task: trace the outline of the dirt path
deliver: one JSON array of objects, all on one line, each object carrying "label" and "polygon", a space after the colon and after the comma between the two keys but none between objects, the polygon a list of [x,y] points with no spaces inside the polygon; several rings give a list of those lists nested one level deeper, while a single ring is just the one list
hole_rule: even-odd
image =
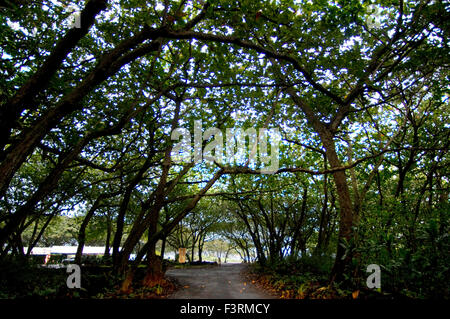
[{"label": "dirt path", "polygon": [[213,267],[200,268],[172,269],[167,271],[166,275],[176,279],[183,287],[171,296],[172,299],[271,299],[274,297],[259,289],[256,285],[246,281],[241,272],[246,266],[243,264],[222,264],[221,266]]}]

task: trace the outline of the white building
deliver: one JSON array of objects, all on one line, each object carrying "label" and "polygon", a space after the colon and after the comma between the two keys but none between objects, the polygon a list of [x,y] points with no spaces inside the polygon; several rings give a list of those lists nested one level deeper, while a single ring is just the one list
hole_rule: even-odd
[{"label": "white building", "polygon": [[[53,254],[64,255],[75,255],[77,251],[78,246],[54,246],[50,247],[34,247],[31,251],[31,255],[49,255]],[[105,251],[105,247],[99,246],[84,246],[82,254],[85,255],[103,255]],[[24,247],[24,253],[26,253],[28,249],[27,247]],[[110,248],[110,254],[112,254],[112,248]]]}]

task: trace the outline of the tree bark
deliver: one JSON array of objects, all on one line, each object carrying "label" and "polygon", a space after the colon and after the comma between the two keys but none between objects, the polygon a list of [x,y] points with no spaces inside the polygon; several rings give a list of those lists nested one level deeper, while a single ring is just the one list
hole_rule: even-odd
[{"label": "tree bark", "polygon": [[164,272],[162,266],[162,262],[160,257],[156,255],[156,245],[157,241],[151,242],[152,237],[157,231],[158,222],[159,214],[155,214],[155,215],[152,219],[151,224],[148,231],[148,239],[149,243],[147,251],[147,269],[146,274],[143,281],[143,285],[148,287],[152,287],[162,282],[164,276]]},{"label": "tree bark", "polygon": [[51,79],[66,57],[89,31],[90,27],[94,24],[95,18],[100,12],[106,8],[107,0],[92,0],[87,2],[85,7],[80,14],[80,27],[70,29],[56,44],[52,52],[41,66],[22,86],[16,93],[0,110],[0,162],[4,158],[3,150],[9,139],[11,130],[16,124],[22,112],[26,109],[34,110],[36,108],[34,100],[39,93],[47,87]]},{"label": "tree bark", "polygon": [[[331,280],[342,281],[344,278],[344,273],[348,273],[351,263],[353,255],[354,234],[353,230],[354,224],[354,215],[352,202],[345,171],[337,171],[333,173],[333,179],[336,186],[336,190],[338,195],[340,210],[338,244],[335,261],[331,275]],[[326,154],[332,168],[341,167],[341,164],[336,153],[334,143],[331,139],[326,138],[322,140],[326,150]]]},{"label": "tree bark", "polygon": [[[138,253],[132,265],[128,270],[126,274],[125,278],[121,286],[121,290],[127,291],[130,287],[136,270],[139,264],[147,251],[149,246],[154,245],[160,239],[166,236],[171,232],[186,215],[194,209],[198,202],[202,197],[214,184],[224,173],[224,169],[220,169],[213,177],[195,197],[183,208],[171,222],[167,224],[160,230],[156,233],[151,236],[151,238]],[[126,255],[122,255],[122,260],[126,262],[124,256]],[[125,268],[121,269],[125,271]]]},{"label": "tree bark", "polygon": [[[138,184],[142,179],[144,175],[150,167],[152,159],[154,154],[152,150],[143,165],[139,171],[132,179],[128,185],[126,189],[122,200],[120,206],[118,214],[116,221],[116,230],[113,241],[113,251],[112,255],[113,259],[113,264],[117,266],[120,261],[119,252],[120,246],[122,239],[123,234],[124,222],[125,217],[131,197],[133,191]],[[151,140],[153,135],[151,134]]]},{"label": "tree bark", "polygon": [[[323,189],[324,195],[324,200],[322,206],[320,217],[319,227],[318,240],[317,245],[315,249],[315,255],[319,255],[323,252],[326,233],[325,228],[328,223],[327,213],[328,211],[328,175],[324,175],[324,179],[323,183],[324,183]],[[326,171],[327,167],[327,159],[325,154],[324,156],[324,168]]]},{"label": "tree bark", "polygon": [[[336,188],[340,209],[338,244],[335,262],[331,274],[331,281],[342,281],[344,277],[344,273],[347,272],[352,260],[352,246],[354,242],[354,235],[353,231],[354,223],[354,214],[352,201],[344,169],[332,173],[333,178]],[[349,104],[340,105],[335,117],[331,125],[325,125],[311,108],[300,98],[292,87],[285,89],[293,100],[302,110],[311,126],[318,134],[325,149],[325,154],[332,169],[342,167],[342,165],[336,153],[334,138],[334,133],[337,129],[339,125],[346,115],[348,110]]]},{"label": "tree bark", "polygon": [[52,191],[54,190],[66,169],[80,153],[86,145],[97,138],[118,134],[127,123],[131,113],[131,108],[128,113],[125,114],[117,124],[95,131],[86,133],[84,137],[82,138],[66,152],[61,154],[58,162],[51,172],[46,177],[35,192],[30,197],[27,202],[16,211],[12,217],[4,227],[0,229],[0,246],[1,248],[7,239],[17,228],[20,224],[28,215],[32,214],[36,205]]},{"label": "tree bark", "polygon": [[80,265],[81,263],[82,253],[85,243],[85,234],[87,226],[89,222],[93,216],[96,210],[99,208],[101,200],[104,198],[101,194],[96,200],[84,218],[79,230],[78,237],[78,245],[76,253],[74,263]]},{"label": "tree bark", "polygon": [[[113,50],[103,56],[94,70],[76,87],[62,98],[55,107],[51,108],[45,113],[28,129],[23,131],[9,148],[7,154],[0,164],[0,198],[3,197],[14,175],[39,143],[46,135],[54,127],[66,116],[75,111],[81,109],[82,105],[80,101],[98,85],[111,76],[120,70],[123,66],[148,53],[155,50],[160,46],[160,42],[154,41],[130,52],[125,53],[151,36],[153,32],[148,33],[148,29],[139,33],[133,37],[122,42]],[[159,32],[155,31],[155,35]]]},{"label": "tree bark", "polygon": [[107,230],[105,244],[104,258],[105,260],[109,258],[110,256],[110,244],[112,229],[112,222],[110,217],[109,214],[106,216],[107,220]]}]

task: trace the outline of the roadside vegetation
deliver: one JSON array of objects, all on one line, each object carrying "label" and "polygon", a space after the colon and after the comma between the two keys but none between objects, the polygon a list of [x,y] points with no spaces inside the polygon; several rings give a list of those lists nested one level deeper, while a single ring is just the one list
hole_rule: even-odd
[{"label": "roadside vegetation", "polygon": [[[187,262],[228,262],[236,259],[255,265],[253,271],[284,298],[450,298],[450,161],[449,55],[450,3],[424,0],[378,0],[300,1],[232,0],[156,1],[139,0],[1,1],[0,14],[0,297],[83,298],[141,298],[165,296],[176,287],[165,276],[165,259],[177,260],[180,247],[186,249]],[[68,290],[64,270],[41,266],[32,249],[54,245],[77,246],[73,263],[82,265],[82,289]],[[381,271],[381,288],[367,287],[367,265],[377,265]],[[88,261],[82,251],[87,245],[104,247],[103,259]]]}]

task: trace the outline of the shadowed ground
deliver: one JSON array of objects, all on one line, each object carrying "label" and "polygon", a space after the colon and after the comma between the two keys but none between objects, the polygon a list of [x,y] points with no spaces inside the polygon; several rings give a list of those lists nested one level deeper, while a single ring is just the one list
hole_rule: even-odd
[{"label": "shadowed ground", "polygon": [[270,299],[275,298],[266,292],[260,289],[255,285],[245,279],[241,273],[245,268],[246,264],[222,264],[221,266],[200,268],[172,269],[167,271],[166,275],[177,280],[183,287],[169,298],[176,299]]}]

